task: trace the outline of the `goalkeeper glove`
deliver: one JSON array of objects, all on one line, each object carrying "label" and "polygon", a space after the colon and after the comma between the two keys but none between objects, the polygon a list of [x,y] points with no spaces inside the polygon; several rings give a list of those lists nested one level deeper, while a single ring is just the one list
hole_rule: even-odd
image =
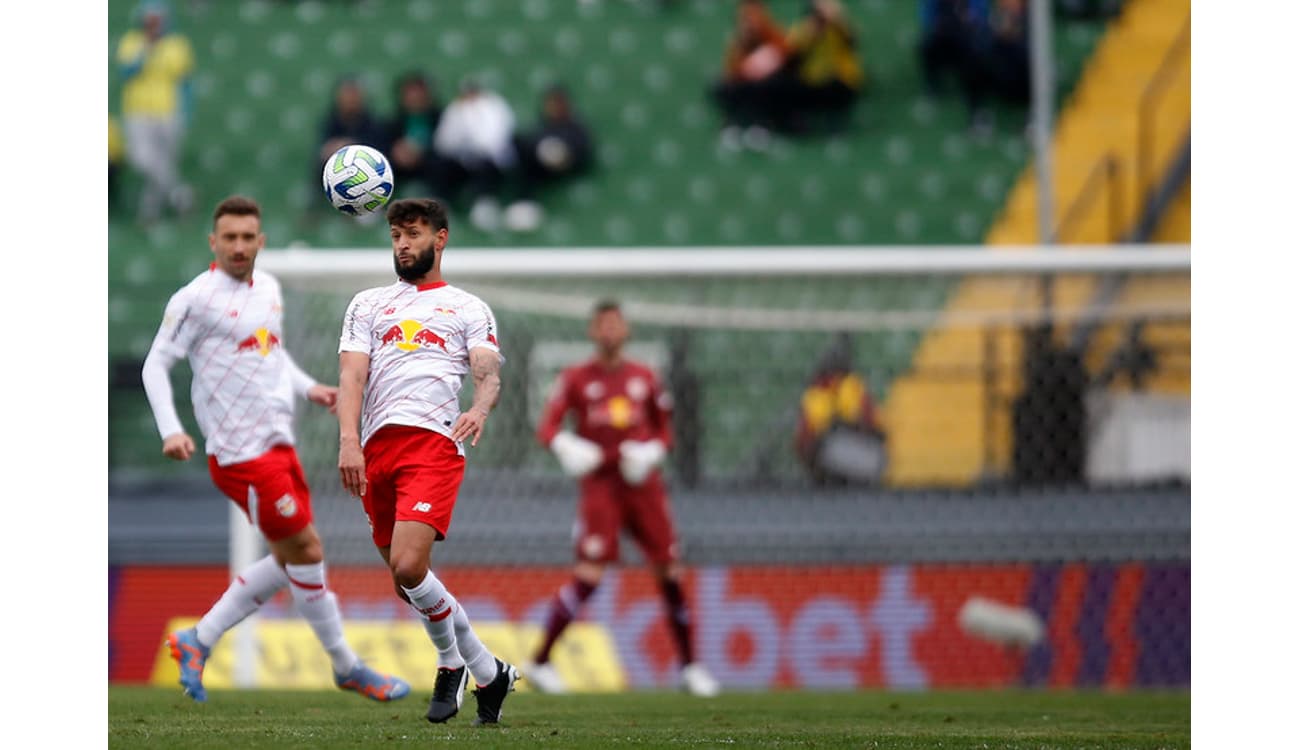
[{"label": "goalkeeper glove", "polygon": [[584,476],[599,466],[603,459],[603,452],[597,444],[568,431],[562,431],[553,438],[548,446],[558,459],[565,473],[574,477]]},{"label": "goalkeeper glove", "polygon": [[645,481],[653,469],[664,459],[666,452],[663,442],[659,440],[639,441],[628,440],[621,443],[619,447],[620,457],[620,471],[625,480],[632,485],[640,485]]}]

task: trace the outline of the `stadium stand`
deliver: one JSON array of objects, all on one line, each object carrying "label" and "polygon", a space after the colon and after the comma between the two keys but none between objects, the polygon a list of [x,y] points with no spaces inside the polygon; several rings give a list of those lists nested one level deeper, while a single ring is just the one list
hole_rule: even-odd
[{"label": "stadium stand", "polygon": [[[1183,0],[1132,0],[1110,26],[1061,111],[1053,140],[1056,241],[1077,244],[1153,239],[1134,230],[1158,179],[1174,170],[1190,146],[1190,5]],[[944,380],[904,377],[896,383],[885,413],[890,414],[893,481],[898,484],[968,484],[987,474],[1007,471],[1013,459],[1012,413],[1006,407],[1023,389],[1023,341],[1020,332],[1007,328],[991,342],[977,329],[932,330],[919,345],[912,370],[940,369],[946,363],[979,361],[986,346],[994,350],[997,399],[986,398],[982,372]],[[1053,282],[1051,303],[1059,310],[1077,311],[1089,305],[1190,302],[1190,280],[1136,279],[1123,283],[1120,291],[1099,288],[1095,277],[1060,277]],[[1190,322],[1145,324],[1136,338],[1155,360],[1151,386],[1163,391],[1190,394]],[[1026,311],[1043,304],[1037,281],[1025,279],[971,279],[960,284],[947,301],[946,311],[1005,309]],[[1025,167],[984,240],[991,246],[1019,246],[1038,242],[1036,170]],[[1116,324],[1100,327],[1094,337],[1057,329],[1059,338],[1079,334],[1089,370],[1095,374],[1105,369],[1129,334]],[[1190,236],[1190,193],[1185,208],[1176,200],[1157,239]],[[934,442],[933,434],[946,434],[949,439]]]},{"label": "stadium stand", "polygon": [[[776,143],[770,154],[735,153],[719,148],[719,116],[705,96],[707,84],[716,75],[733,11],[723,2],[654,3],[500,2],[271,3],[252,0],[236,4],[189,3],[175,7],[176,21],[197,50],[194,117],[184,149],[183,170],[196,189],[200,208],[234,191],[255,195],[266,208],[265,228],[270,246],[374,246],[375,230],[338,217],[304,221],[309,203],[319,198],[311,179],[313,152],[333,84],[342,74],[360,74],[379,113],[388,115],[393,77],[414,66],[427,71],[446,93],[471,74],[503,93],[526,123],[541,90],[555,82],[565,83],[592,124],[599,146],[596,170],[544,198],[548,220],[536,234],[482,233],[453,215],[457,246],[840,244],[972,243],[983,237],[1028,153],[1017,115],[1004,116],[1005,126],[987,143],[966,137],[964,111],[956,96],[929,100],[922,94],[915,56],[917,15],[912,3],[872,0],[850,6],[872,84],[845,134]],[[202,212],[144,229],[115,214],[109,230],[110,355],[120,361],[110,423],[114,465],[155,465],[152,423],[129,370],[146,350],[167,295],[206,264],[207,217]],[[1099,20],[1061,20],[1058,50],[1060,94],[1068,93],[1103,26]],[[861,351],[888,374],[907,366],[913,336]],[[130,3],[114,3],[110,8],[109,39],[119,38],[129,20]],[[781,22],[793,21],[802,4],[783,0],[771,4]],[[921,298],[942,301],[945,281]],[[110,102],[120,87],[110,67]],[[126,174],[123,193],[139,188]],[[857,195],[851,204],[829,197]]]}]

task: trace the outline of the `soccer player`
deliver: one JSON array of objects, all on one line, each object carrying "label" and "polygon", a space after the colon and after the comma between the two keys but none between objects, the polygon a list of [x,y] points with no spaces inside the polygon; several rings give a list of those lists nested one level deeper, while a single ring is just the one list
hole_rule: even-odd
[{"label": "soccer player", "polygon": [[[465,468],[465,441],[476,446],[499,395],[501,357],[493,314],[483,300],[444,281],[439,267],[449,234],[446,207],[430,198],[393,201],[387,212],[397,283],[358,292],[346,310],[340,343],[340,389],[337,414],[340,426],[339,470],[343,486],[361,500],[370,523],[373,542],[390,569],[398,596],[414,608],[437,650],[439,665],[427,717],[432,723],[446,722],[458,713],[469,675],[476,681],[477,724],[498,724],[503,702],[519,677],[515,667],[496,658],[478,639],[463,608],[429,567],[433,545],[446,537]],[[473,401],[468,411],[460,412],[458,395],[467,372],[474,381]]]},{"label": "soccer player", "polygon": [[[681,680],[683,688],[698,696],[715,696],[720,687],[704,666],[694,660],[690,619],[681,585],[676,535],[664,485],[658,467],[672,443],[671,400],[650,368],[623,356],[623,347],[631,332],[617,301],[602,301],[595,306],[587,331],[596,348],[594,359],[563,371],[549,399],[537,429],[537,438],[556,455],[566,473],[579,479],[581,495],[575,539],[577,560],[573,579],[559,589],[552,604],[543,641],[535,653],[533,664],[523,667],[531,682],[544,692],[563,693],[566,685],[548,661],[553,645],[597,587],[607,564],[619,561],[619,534],[624,529],[635,539],[653,569],[666,605],[669,623],[682,665]],[[569,411],[576,417],[576,431],[561,429]]]},{"label": "soccer player", "polygon": [[277,279],[253,267],[264,242],[258,204],[249,198],[233,195],[216,206],[209,243],[216,260],[206,270],[172,296],[143,368],[143,382],[168,458],[186,462],[195,452],[195,441],[185,432],[174,406],[169,374],[176,361],[189,357],[193,374],[191,394],[196,418],[204,437],[210,475],[218,488],[240,507],[267,541],[271,553],[242,572],[194,628],[169,634],[167,638],[185,693],[198,702],[207,700],[201,677],[208,655],[222,634],[248,616],[287,584],[300,614],[307,620],[330,658],[337,686],[379,701],[397,700],[409,693],[409,685],[398,678],[378,673],[362,663],[346,641],[337,597],[326,586],[322,542],[312,522],[310,495],[293,443],[293,397],[297,395],[333,410],[338,389],[318,383],[297,366],[281,343],[283,302]]}]

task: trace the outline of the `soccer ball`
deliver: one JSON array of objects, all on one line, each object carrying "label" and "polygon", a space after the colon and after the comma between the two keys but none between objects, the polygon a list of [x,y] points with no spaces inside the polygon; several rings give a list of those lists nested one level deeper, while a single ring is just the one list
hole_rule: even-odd
[{"label": "soccer ball", "polygon": [[386,157],[378,150],[364,145],[352,144],[340,148],[325,162],[322,178],[324,192],[335,209],[352,216],[365,216],[373,213],[383,207],[392,195],[394,185],[392,169]]}]

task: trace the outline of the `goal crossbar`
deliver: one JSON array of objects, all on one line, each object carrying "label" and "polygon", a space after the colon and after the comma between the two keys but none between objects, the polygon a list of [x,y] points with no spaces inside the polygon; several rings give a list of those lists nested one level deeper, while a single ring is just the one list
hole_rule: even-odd
[{"label": "goal crossbar", "polygon": [[[520,247],[507,249],[453,248],[443,259],[444,274],[481,277],[520,277],[775,276],[837,274],[905,275],[912,274],[1038,274],[1105,272],[1190,272],[1191,263],[1190,245],[1136,245],[1094,246],[884,246],[680,247],[574,248]],[[285,248],[264,250],[257,261],[261,269],[302,279],[392,275],[392,256],[389,248],[356,248],[324,249]]]}]

